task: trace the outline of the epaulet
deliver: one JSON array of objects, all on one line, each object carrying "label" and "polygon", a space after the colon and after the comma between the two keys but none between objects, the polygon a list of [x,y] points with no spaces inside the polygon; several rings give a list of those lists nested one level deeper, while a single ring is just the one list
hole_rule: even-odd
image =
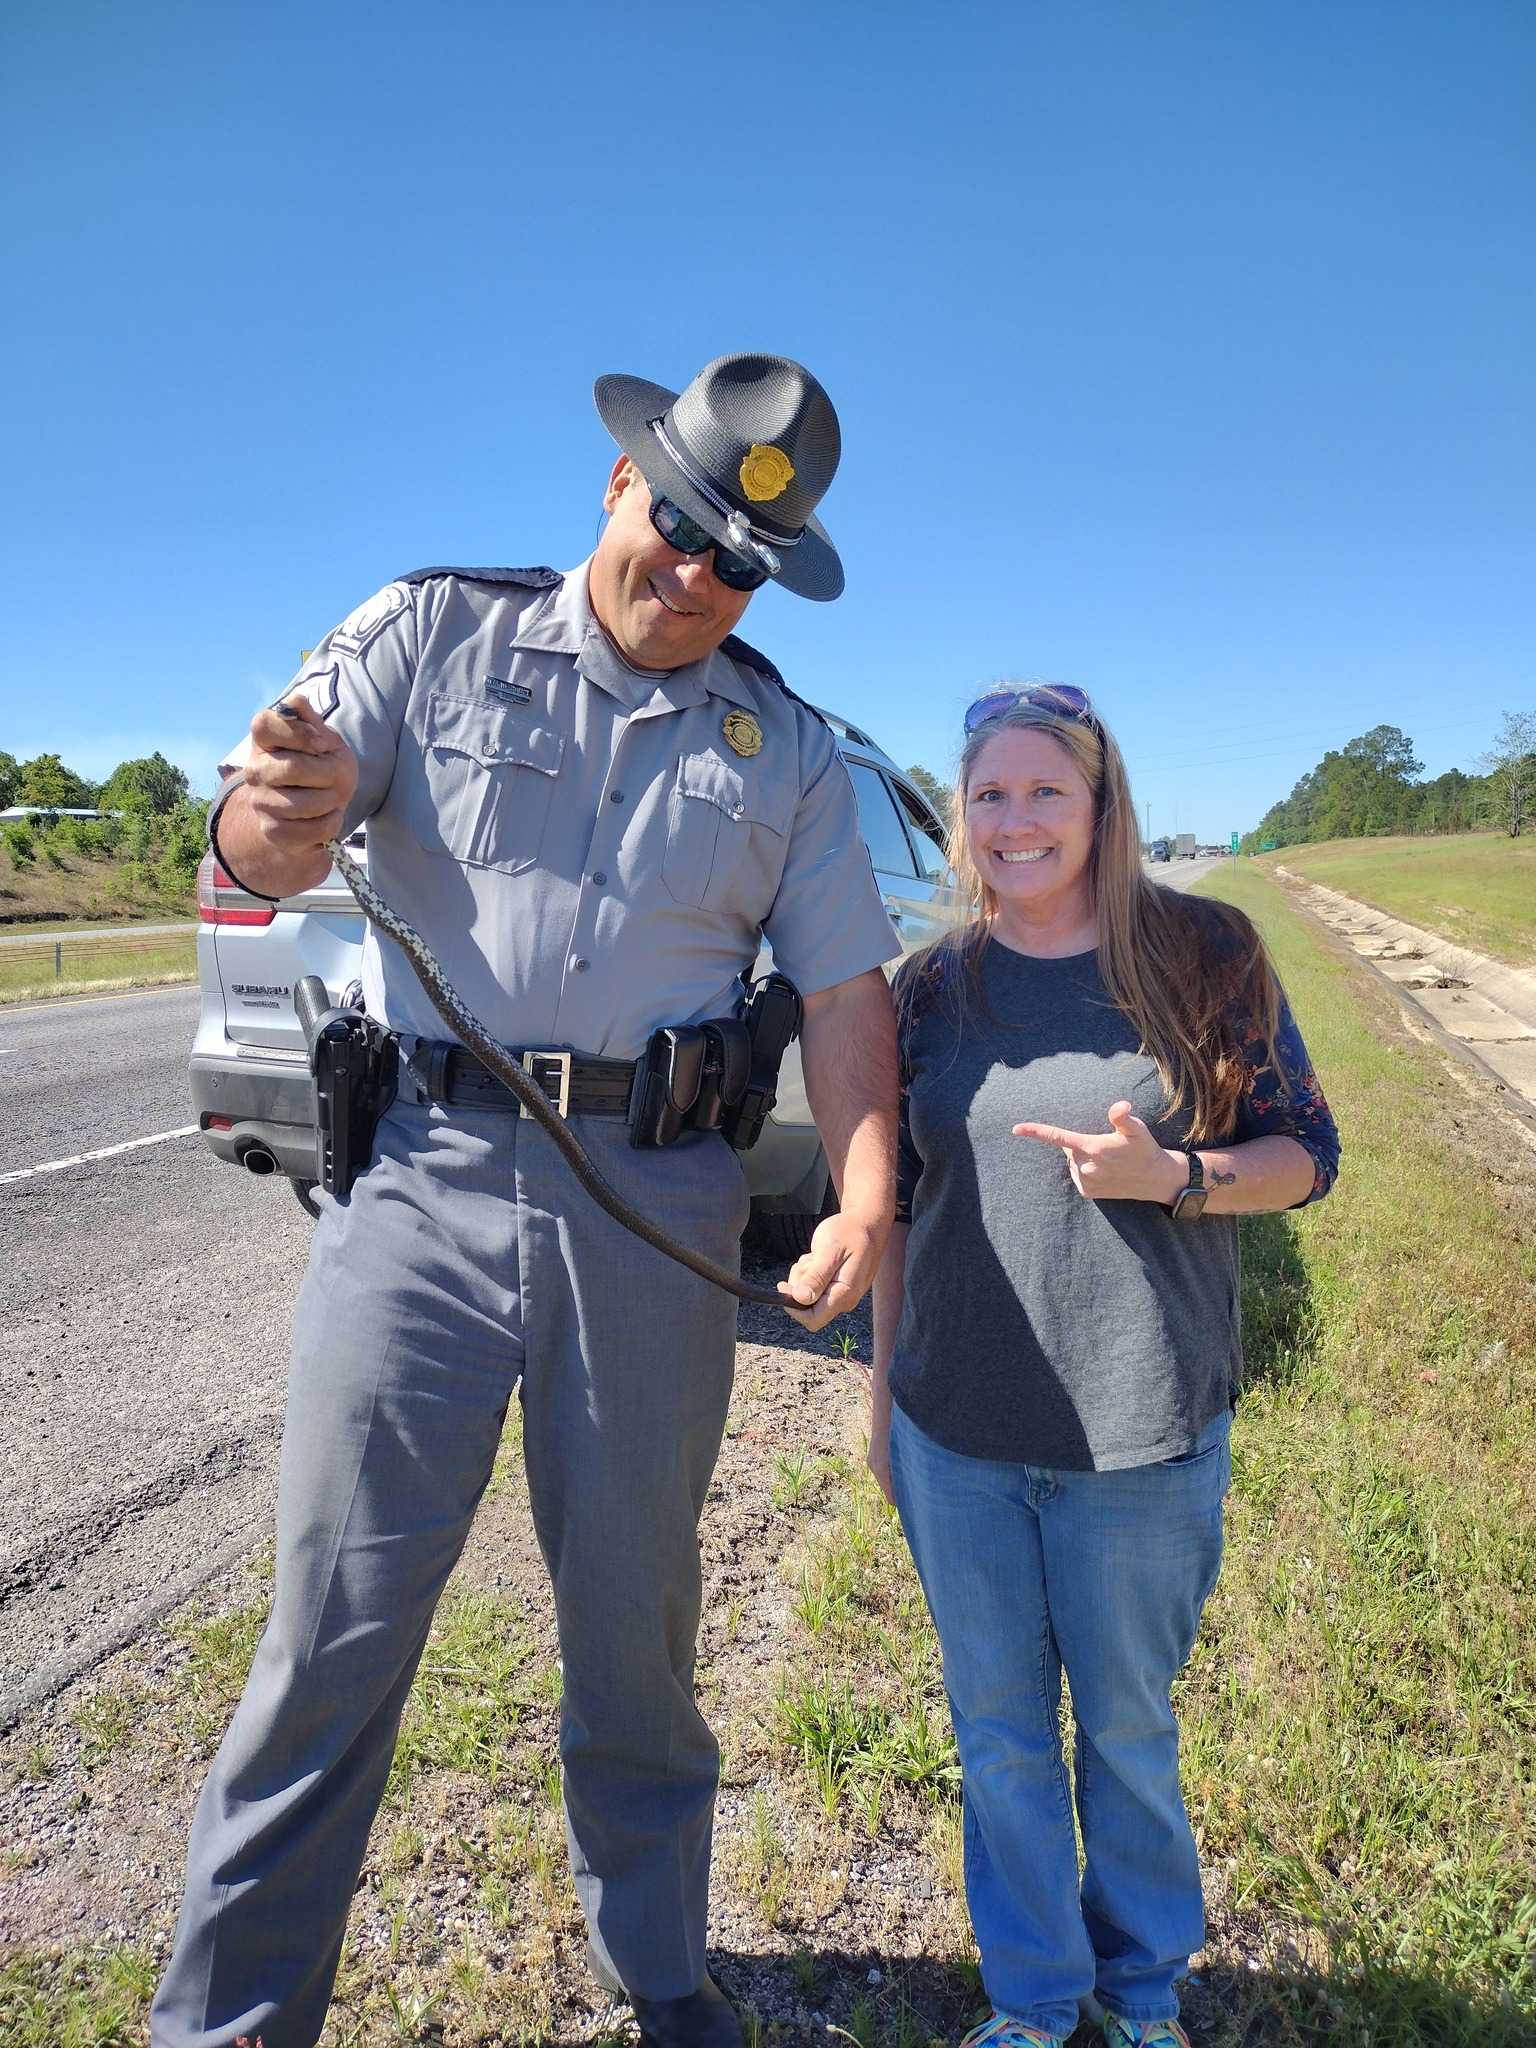
[{"label": "epaulet", "polygon": [[464,580],[516,585],[536,589],[550,588],[563,582],[563,574],[546,567],[489,567],[433,566],[415,570],[394,580],[406,584],[416,584],[442,576],[453,576]]},{"label": "epaulet", "polygon": [[737,636],[731,634],[721,644],[721,650],[733,660],[753,669],[778,686],[787,689],[781,674],[767,657]]},{"label": "epaulet", "polygon": [[822,712],[790,688],[775,665],[763,653],[733,634],[721,642],[721,651],[744,666],[751,668],[776,685],[786,697],[800,704],[828,729],[832,730]]}]

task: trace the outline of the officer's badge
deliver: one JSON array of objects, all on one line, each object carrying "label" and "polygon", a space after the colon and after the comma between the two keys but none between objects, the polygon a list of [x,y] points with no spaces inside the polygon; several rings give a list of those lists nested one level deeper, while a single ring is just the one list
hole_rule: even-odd
[{"label": "officer's badge", "polygon": [[753,444],[740,465],[739,475],[744,495],[753,502],[767,502],[778,498],[795,476],[795,470],[782,450],[768,444]]},{"label": "officer's badge", "polygon": [[723,721],[723,735],[730,747],[741,757],[749,758],[758,754],[763,748],[763,733],[758,719],[751,713],[738,710],[728,714]]}]

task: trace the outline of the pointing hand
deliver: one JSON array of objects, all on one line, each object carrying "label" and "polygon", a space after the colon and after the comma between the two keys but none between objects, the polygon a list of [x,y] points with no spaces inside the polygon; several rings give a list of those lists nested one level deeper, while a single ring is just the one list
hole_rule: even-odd
[{"label": "pointing hand", "polygon": [[1091,1200],[1124,1199],[1170,1203],[1188,1180],[1188,1166],[1183,1154],[1162,1147],[1144,1121],[1137,1117],[1128,1101],[1118,1101],[1108,1109],[1109,1133],[1101,1134],[1080,1133],[1045,1124],[1024,1121],[1013,1127],[1013,1135],[1059,1148],[1065,1156],[1073,1185],[1082,1196]]}]

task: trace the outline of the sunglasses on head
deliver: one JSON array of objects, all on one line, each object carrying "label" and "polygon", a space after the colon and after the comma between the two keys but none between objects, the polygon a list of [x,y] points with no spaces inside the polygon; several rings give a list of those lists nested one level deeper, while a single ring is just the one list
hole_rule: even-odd
[{"label": "sunglasses on head", "polygon": [[672,501],[663,496],[653,494],[648,514],[653,527],[668,546],[685,555],[693,556],[714,550],[713,573],[724,586],[737,591],[753,591],[767,580],[769,572],[722,545],[716,538]]},{"label": "sunglasses on head", "polygon": [[1023,704],[1083,723],[1096,733],[1101,730],[1087,694],[1076,686],[1052,683],[996,687],[973,702],[965,713],[964,730],[967,737],[985,723]]}]

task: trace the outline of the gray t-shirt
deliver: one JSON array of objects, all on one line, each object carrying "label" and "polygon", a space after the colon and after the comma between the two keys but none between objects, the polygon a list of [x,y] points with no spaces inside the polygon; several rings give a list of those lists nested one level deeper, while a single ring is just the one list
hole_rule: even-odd
[{"label": "gray t-shirt", "polygon": [[[1237,1222],[1225,1215],[1178,1223],[1157,1202],[1084,1199],[1074,1188],[1060,1150],[1010,1134],[1025,1119],[1107,1134],[1109,1105],[1124,1098],[1166,1146],[1184,1142],[1188,1117],[1167,1118],[1162,1087],[1131,1023],[1106,997],[1093,953],[1055,959],[1024,956],[992,940],[981,960],[981,997],[969,982],[957,1011],[954,970],[929,976],[903,1040],[902,1194],[911,1203],[903,1314],[894,1347],[890,1386],[896,1403],[929,1436],[958,1453],[1067,1470],[1112,1470],[1148,1464],[1191,1451],[1208,1422],[1235,1397],[1242,1370]],[[1278,1130],[1297,1137],[1319,1161],[1315,1194],[1326,1192],[1337,1157],[1336,1135],[1287,1011],[1275,1041],[1301,1057],[1299,1118],[1260,1050],[1231,1142]]]}]

